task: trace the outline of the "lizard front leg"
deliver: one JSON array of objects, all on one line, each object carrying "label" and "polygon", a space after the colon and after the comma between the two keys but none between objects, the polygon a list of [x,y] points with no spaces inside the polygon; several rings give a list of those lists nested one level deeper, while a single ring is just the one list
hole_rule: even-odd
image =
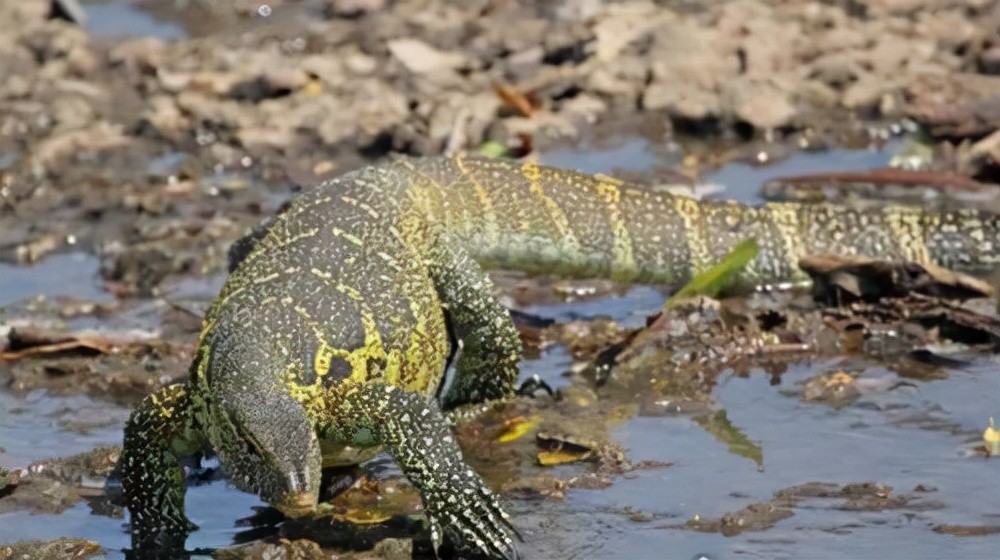
[{"label": "lizard front leg", "polygon": [[431,252],[428,269],[443,305],[454,326],[456,335],[464,344],[456,366],[456,377],[442,399],[442,407],[447,410],[466,404],[472,404],[509,397],[514,394],[514,385],[519,373],[518,365],[522,351],[521,339],[507,310],[497,300],[493,292],[493,284],[480,265],[465,252],[442,242]]},{"label": "lizard front leg", "polygon": [[359,446],[383,445],[411,482],[421,493],[435,549],[439,547],[445,537],[460,550],[494,559],[509,559],[518,557],[511,538],[515,532],[498,498],[485,484],[481,477],[466,464],[448,422],[436,405],[425,396],[408,392],[398,387],[379,384],[353,384],[335,387],[328,401],[329,427],[323,437]]},{"label": "lizard front leg", "polygon": [[166,387],[147,397],[131,414],[124,432],[124,446],[120,462],[125,500],[131,515],[132,546],[136,553],[144,557],[153,552],[170,555],[170,551],[182,550],[187,534],[197,528],[184,515],[185,475],[178,462],[180,456],[196,451],[199,447],[192,420],[190,395],[185,385],[175,384]]}]

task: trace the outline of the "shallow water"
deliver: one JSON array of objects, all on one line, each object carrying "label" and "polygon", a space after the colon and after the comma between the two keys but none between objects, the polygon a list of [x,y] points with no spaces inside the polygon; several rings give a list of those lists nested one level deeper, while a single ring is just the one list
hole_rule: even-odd
[{"label": "shallow water", "polygon": [[[941,381],[909,381],[915,385],[870,394],[839,410],[784,394],[801,380],[837,368],[837,360],[792,366],[775,387],[766,372],[754,371],[748,378],[723,374],[713,395],[732,423],[763,449],[763,468],[730,452],[687,416],[636,416],[616,430],[613,437],[629,449],[633,460],[669,461],[675,466],[639,471],[617,479],[609,489],[570,491],[564,501],[512,501],[511,510],[526,539],[524,553],[531,558],[696,558],[701,553],[710,558],[995,558],[1000,550],[998,537],[955,537],[930,530],[937,524],[1000,525],[999,462],[965,456],[990,416],[1000,418],[1000,364],[995,357],[973,356],[970,365],[949,371],[949,378]],[[56,398],[37,392],[23,398],[0,392],[0,465],[17,466],[119,442],[126,409],[86,397]],[[810,481],[845,483],[872,481],[891,486],[898,493],[910,493],[919,485],[937,488],[907,508],[882,511],[842,511],[835,507],[841,500],[807,500],[794,509],[794,515],[770,529],[729,537],[670,528],[698,515],[709,519],[771,497],[774,491]],[[128,541],[123,519],[95,513],[83,502],[60,515],[0,514],[0,541],[71,536],[95,539],[108,550],[108,558],[121,558]],[[96,258],[60,254],[32,268],[0,267],[0,302],[5,303],[39,294],[105,299],[96,281]],[[711,181],[731,183],[724,195],[753,202],[761,182],[772,176],[810,171],[862,169],[883,164],[892,153],[836,151],[792,156],[774,167],[752,168],[733,163],[708,176]],[[188,549],[221,547],[238,540],[236,520],[247,516],[260,501],[218,482],[190,488],[187,511],[202,528],[189,538]],[[660,290],[639,286],[619,295],[594,301],[527,307],[523,311],[560,321],[604,315],[635,327],[664,300]],[[613,150],[596,152],[566,150],[543,155],[542,162],[597,171],[619,168],[642,170],[663,161],[637,139]],[[556,346],[522,365],[523,373],[537,373],[556,385],[572,362],[565,348]],[[83,435],[60,429],[58,412],[69,407],[104,419]],[[218,287],[217,279],[182,283],[171,291],[176,297],[196,297]],[[872,363],[863,377],[894,379],[897,374]],[[629,509],[650,515],[652,520],[641,523],[627,518]]]},{"label": "shallow water", "polygon": [[[739,161],[729,163],[717,169],[706,170],[700,178],[701,182],[724,187],[720,193],[714,193],[713,197],[730,199],[749,204],[757,204],[765,202],[760,193],[763,184],[773,178],[811,173],[821,173],[850,170],[859,171],[885,167],[902,144],[899,139],[891,139],[880,147],[873,146],[866,149],[833,149],[814,152],[797,151],[784,158],[762,164],[755,164]],[[541,155],[540,160],[543,164],[575,169],[590,173],[608,173],[617,168],[632,171],[644,171],[656,165],[676,166],[682,159],[680,152],[671,151],[661,154],[655,154],[649,140],[638,138],[622,142],[619,146],[597,152],[568,148],[547,152]]]},{"label": "shallow water", "polygon": [[86,0],[80,3],[87,17],[84,26],[90,32],[98,35],[115,36],[146,37],[153,37],[165,40],[182,38],[188,36],[187,31],[180,25],[174,22],[160,20],[145,10],[135,2],[127,0]]},{"label": "shallow water", "polygon": [[50,256],[41,262],[28,266],[17,266],[0,262],[0,307],[17,301],[40,296],[48,297],[62,296],[94,301],[109,301],[113,298],[100,287],[98,275],[100,263],[95,256],[84,253],[69,253]]}]

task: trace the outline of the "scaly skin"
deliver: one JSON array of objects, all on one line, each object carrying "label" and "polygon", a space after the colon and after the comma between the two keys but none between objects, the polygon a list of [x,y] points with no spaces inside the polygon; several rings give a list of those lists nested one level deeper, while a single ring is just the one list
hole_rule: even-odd
[{"label": "scaly skin", "polygon": [[496,497],[464,462],[436,397],[450,349],[448,323],[464,344],[455,379],[439,398],[443,409],[510,396],[515,382],[521,345],[508,313],[496,302],[484,266],[677,285],[718,260],[737,242],[754,235],[762,249],[740,278],[748,285],[805,280],[796,263],[802,254],[832,253],[930,262],[961,269],[985,269],[1000,263],[1000,218],[973,210],[936,215],[901,206],[865,213],[829,205],[768,204],[757,209],[729,203],[703,202],[636,188],[609,177],[587,175],[510,161],[461,157],[400,160],[348,174],[297,197],[286,211],[234,247],[238,264],[206,318],[189,382],[152,394],[133,414],[125,431],[124,488],[132,519],[133,543],[139,553],[181,542],[190,526],[183,512],[184,482],[176,457],[207,443],[219,454],[230,481],[295,517],[315,510],[322,466],[362,461],[381,448],[391,453],[423,498],[436,547],[446,537],[466,551],[491,558],[515,557],[509,521]]}]

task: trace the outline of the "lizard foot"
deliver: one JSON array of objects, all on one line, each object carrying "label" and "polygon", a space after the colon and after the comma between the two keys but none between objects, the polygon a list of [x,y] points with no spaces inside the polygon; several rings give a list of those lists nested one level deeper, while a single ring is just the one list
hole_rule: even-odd
[{"label": "lizard foot", "polygon": [[489,489],[478,475],[469,468],[452,474],[438,484],[432,486],[440,492],[428,491],[436,496],[424,496],[432,541],[436,551],[446,538],[458,551],[474,557],[496,560],[516,560],[520,558],[514,544],[513,537],[521,538],[511,523],[509,515],[504,511],[497,496]]}]

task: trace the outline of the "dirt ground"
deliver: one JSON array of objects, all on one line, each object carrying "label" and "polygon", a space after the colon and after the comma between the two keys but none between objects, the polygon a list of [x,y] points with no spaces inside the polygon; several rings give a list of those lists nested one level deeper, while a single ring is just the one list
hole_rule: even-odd
[{"label": "dirt ground", "polygon": [[[922,126],[939,153],[930,166],[996,181],[1000,115],[1000,2],[917,0],[830,2],[599,2],[325,0],[261,2],[193,0],[181,10],[159,2],[139,3],[159,17],[179,23],[190,36],[171,40],[94,35],[67,20],[49,18],[49,0],[28,0],[0,5],[0,182],[1,258],[28,263],[54,251],[80,248],[102,256],[104,278],[125,283],[120,289],[148,293],[166,275],[221,270],[226,246],[248,226],[270,213],[292,192],[390,153],[434,154],[498,143],[517,153],[610,133],[645,134],[656,141],[755,138],[802,147],[821,147],[851,140],[871,141],[912,121]],[[716,154],[703,156],[705,167],[720,161]]]}]

